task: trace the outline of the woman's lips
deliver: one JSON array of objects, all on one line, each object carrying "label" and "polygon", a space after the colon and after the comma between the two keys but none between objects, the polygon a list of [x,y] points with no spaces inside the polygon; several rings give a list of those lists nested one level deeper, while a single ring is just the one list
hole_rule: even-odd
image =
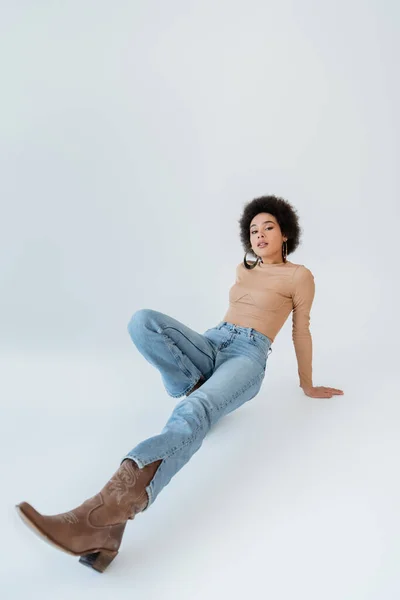
[{"label": "woman's lips", "polygon": [[264,244],[259,244],[258,247],[264,247],[268,245],[268,243],[262,243]]}]

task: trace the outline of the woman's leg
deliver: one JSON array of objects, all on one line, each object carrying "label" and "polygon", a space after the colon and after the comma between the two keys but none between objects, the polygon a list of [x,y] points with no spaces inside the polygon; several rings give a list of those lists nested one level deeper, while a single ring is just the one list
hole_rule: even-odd
[{"label": "woman's leg", "polygon": [[171,397],[178,398],[188,394],[198,383],[207,379],[213,373],[216,353],[212,342],[203,334],[199,333],[175,319],[161,312],[149,309],[141,309],[134,313],[128,324],[128,332],[137,349],[160,373],[166,390]]},{"label": "woman's leg", "polygon": [[[141,468],[150,465],[158,465],[154,477],[146,488],[149,501],[144,511],[152,504],[161,490],[200,447],[205,436],[214,423],[224,415],[234,410],[252,398],[258,393],[265,375],[267,347],[260,348],[249,340],[249,329],[241,328],[241,337],[236,329],[222,330],[218,327],[211,330],[209,341],[213,355],[213,373],[202,384],[199,388],[177,404],[160,434],[151,437],[137,444],[122,460],[131,459]],[[176,340],[180,329],[177,328]],[[186,362],[191,370],[191,363]],[[169,378],[168,383],[174,385]]]},{"label": "woman's leg", "polygon": [[[172,397],[177,398],[183,395],[187,397],[201,386],[212,373],[214,369],[216,351],[212,342],[202,334],[197,332],[176,319],[164,313],[150,309],[142,309],[135,312],[129,321],[127,329],[132,340],[136,347],[149,363],[156,367],[160,373],[167,393]],[[154,475],[162,461],[157,460],[147,465]]]},{"label": "woman's leg", "polygon": [[[147,488],[162,460],[156,460],[140,468],[133,460],[123,460],[119,468],[99,492],[74,509],[67,512],[54,515],[44,515],[38,512],[27,502],[20,503],[16,508],[23,521],[44,539],[64,551],[80,557],[80,562],[102,572],[117,555],[127,520],[144,510],[148,503]],[[141,310],[134,314],[129,323],[128,329],[133,341],[148,360],[159,369],[168,392],[171,396],[178,397],[198,388],[212,373],[216,351],[211,341],[167,315],[152,310]]]},{"label": "woman's leg", "polygon": [[[267,345],[260,339],[256,340],[251,328],[237,328],[231,324],[223,323],[201,335],[175,320],[154,311],[138,311],[129,325],[132,338],[149,361],[159,368],[169,395],[178,397],[192,389],[192,394],[177,404],[161,433],[141,442],[123,458],[118,470],[100,492],[70,512],[44,516],[24,501],[16,507],[22,519],[43,538],[65,552],[81,557],[80,562],[102,572],[117,555],[127,520],[148,508],[161,490],[200,447],[209,429],[224,415],[236,409],[258,393],[265,375]],[[200,384],[202,376],[205,381],[194,391],[192,383]]]}]

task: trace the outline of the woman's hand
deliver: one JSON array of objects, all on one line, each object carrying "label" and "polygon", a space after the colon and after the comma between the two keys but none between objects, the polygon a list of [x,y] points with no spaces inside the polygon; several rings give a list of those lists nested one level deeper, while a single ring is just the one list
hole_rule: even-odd
[{"label": "woman's hand", "polygon": [[315,398],[329,398],[335,395],[343,395],[344,393],[342,390],[334,388],[321,386],[315,387],[306,387],[302,388],[306,395]]}]

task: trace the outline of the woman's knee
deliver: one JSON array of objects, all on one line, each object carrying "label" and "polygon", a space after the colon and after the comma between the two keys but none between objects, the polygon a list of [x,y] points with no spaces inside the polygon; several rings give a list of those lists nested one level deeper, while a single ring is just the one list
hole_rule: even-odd
[{"label": "woman's knee", "polygon": [[130,335],[133,336],[137,328],[142,329],[146,324],[151,316],[153,311],[150,309],[139,309],[133,314],[128,323],[127,328]]}]

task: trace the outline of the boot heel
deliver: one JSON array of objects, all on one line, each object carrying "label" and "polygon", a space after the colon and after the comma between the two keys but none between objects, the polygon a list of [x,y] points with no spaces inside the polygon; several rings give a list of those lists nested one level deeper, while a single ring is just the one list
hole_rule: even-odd
[{"label": "boot heel", "polygon": [[100,572],[103,572],[117,555],[118,551],[101,550],[101,551],[96,552],[81,556],[79,562],[84,565],[92,568]]}]

